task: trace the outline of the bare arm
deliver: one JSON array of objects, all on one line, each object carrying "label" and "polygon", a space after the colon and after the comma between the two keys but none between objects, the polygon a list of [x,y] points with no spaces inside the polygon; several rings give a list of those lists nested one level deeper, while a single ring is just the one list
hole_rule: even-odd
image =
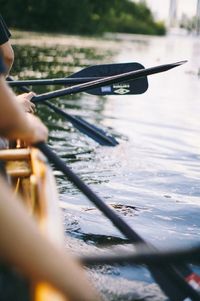
[{"label": "bare arm", "polygon": [[4,76],[0,76],[0,109],[1,107],[0,114],[0,135],[6,138],[11,139],[20,139],[24,140],[28,143],[34,143],[40,141],[46,140],[48,132],[46,128],[37,117],[29,114],[25,114],[25,113],[21,106],[17,103],[15,94],[12,91],[7,85],[3,77]]},{"label": "bare arm", "polygon": [[[0,197],[0,258],[16,266],[25,274],[35,280],[40,281],[48,282],[62,291],[68,297],[74,301],[95,301],[99,299],[86,278],[82,269],[75,261],[72,257],[53,245],[39,233],[38,229],[33,219],[28,216],[20,201],[13,197],[12,193],[0,177],[0,186],[1,190]],[[6,84],[4,78],[0,75],[0,134],[8,138],[20,138],[31,143],[47,139],[47,129],[39,120],[31,114],[26,114],[16,101],[16,97]]]},{"label": "bare arm", "polygon": [[14,53],[13,49],[9,40],[7,42],[1,45],[0,46],[1,53],[5,64],[6,65],[7,73],[6,75],[8,75],[12,67],[14,60]]},{"label": "bare arm", "polygon": [[59,289],[68,297],[74,301],[95,301],[100,300],[90,285],[82,269],[75,261],[71,255],[54,246],[39,233],[34,221],[30,219],[22,205],[20,204],[20,200],[17,200],[11,197],[11,193],[0,177],[1,196],[0,199],[0,256],[6,261],[15,265],[28,276],[36,280],[48,282]]}]

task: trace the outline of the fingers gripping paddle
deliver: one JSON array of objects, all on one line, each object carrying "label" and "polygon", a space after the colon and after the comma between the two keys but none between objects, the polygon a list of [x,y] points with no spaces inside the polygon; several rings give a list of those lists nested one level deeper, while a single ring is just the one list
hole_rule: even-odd
[{"label": "fingers gripping paddle", "polygon": [[[103,146],[115,146],[119,144],[117,140],[111,135],[100,128],[88,122],[82,118],[81,117],[69,114],[56,106],[52,104],[47,101],[46,100],[43,104],[47,106],[56,113],[60,115],[66,119],[67,121],[71,122],[72,125],[82,133],[86,135],[98,143]],[[20,86],[20,90],[28,93],[31,91],[28,87],[24,86]],[[12,82],[12,77],[9,77],[9,81]]]},{"label": "fingers gripping paddle", "polygon": [[[79,71],[73,74],[66,78],[45,79],[10,81],[9,76],[7,79],[10,86],[16,87],[32,85],[64,85],[68,86],[92,81],[113,75],[118,74],[125,73],[130,71],[144,69],[144,66],[138,63],[123,63],[119,64],[115,64],[99,65],[90,66]],[[119,84],[112,84],[108,86],[96,89],[85,91],[90,94],[99,95],[124,95],[129,94],[127,95],[141,94],[145,92],[148,88],[148,84],[147,77],[142,78],[138,79]]]},{"label": "fingers gripping paddle", "polygon": [[[128,81],[120,83],[115,83],[93,89],[86,90],[87,93],[97,95],[124,95],[141,94],[145,92],[148,88],[148,84],[147,77],[145,76],[138,79]],[[101,78],[111,76],[128,72],[135,70],[139,70],[144,69],[144,66],[138,63],[121,63],[119,64],[106,64],[102,65],[90,66],[80,71],[73,74],[68,78],[86,77],[84,78],[91,77],[99,77]]]}]

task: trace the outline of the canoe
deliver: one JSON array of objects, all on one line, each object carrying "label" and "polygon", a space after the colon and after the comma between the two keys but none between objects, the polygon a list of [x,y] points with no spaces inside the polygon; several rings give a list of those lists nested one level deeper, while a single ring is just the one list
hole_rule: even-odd
[{"label": "canoe", "polygon": [[[46,237],[52,242],[57,245],[62,245],[64,240],[62,225],[58,204],[58,196],[54,177],[52,171],[45,158],[40,151],[34,148],[21,148],[19,144],[16,148],[3,150],[0,150],[0,160],[4,160],[5,164],[6,172],[8,176],[8,180],[13,189],[13,192],[20,195],[27,209],[28,214],[37,221],[38,228],[43,234]],[[47,284],[43,283],[30,283],[31,301],[66,301],[62,294],[54,288]]]}]

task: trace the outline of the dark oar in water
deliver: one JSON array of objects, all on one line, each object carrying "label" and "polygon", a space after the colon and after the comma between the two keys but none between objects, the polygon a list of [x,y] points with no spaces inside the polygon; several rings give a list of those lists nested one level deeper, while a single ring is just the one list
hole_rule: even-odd
[{"label": "dark oar in water", "polygon": [[[144,66],[138,63],[121,63],[119,64],[110,64],[98,65],[90,66],[79,71],[73,74],[66,78],[46,79],[26,80],[14,81],[10,81],[9,84],[10,86],[17,87],[33,85],[64,85],[68,86],[92,81],[106,77],[131,71],[144,69]],[[148,84],[147,77],[143,77],[136,80],[132,80],[125,83],[119,84],[111,84],[110,86],[102,87],[95,89],[84,91],[90,94],[101,95],[130,95],[141,94],[145,92],[148,88]]]},{"label": "dark oar in water", "polygon": [[[66,166],[65,162],[60,159],[45,143],[39,143],[35,145],[43,152],[50,162],[68,178],[78,189],[86,195],[91,202],[95,204],[98,209],[107,217],[120,232],[132,242],[135,243],[141,243],[145,245],[148,250],[154,250],[154,247],[148,244],[113,210],[77,176],[70,168]],[[168,264],[164,264],[157,266],[149,264],[148,263],[148,267],[151,273],[155,280],[166,295],[172,301],[200,301],[200,296],[196,290],[191,287],[182,276],[177,267]]]},{"label": "dark oar in water", "polygon": [[154,74],[170,70],[171,69],[181,65],[187,61],[182,61],[176,63],[157,66],[155,67],[133,71],[126,72],[121,74],[114,75],[104,78],[99,79],[94,81],[81,84],[66,88],[38,95],[33,98],[33,102],[36,103],[43,102],[43,101],[63,96],[87,91],[92,89],[96,89],[101,87],[109,89],[110,85],[138,79],[141,78]]},{"label": "dark oar in water", "polygon": [[115,146],[119,144],[117,140],[107,132],[99,128],[83,119],[82,117],[69,114],[64,111],[60,109],[56,106],[49,102],[45,101],[45,103],[48,107],[61,116],[72,123],[72,125],[82,133],[93,139],[95,141],[104,146]]},{"label": "dark oar in water", "polygon": [[[84,265],[89,265],[91,266],[98,265],[119,264],[117,265],[131,264],[135,265],[142,264],[158,265],[163,264],[172,264],[176,265],[190,262],[191,263],[200,264],[200,245],[195,246],[187,248],[183,248],[177,247],[171,248],[166,251],[151,250],[143,244],[138,244],[135,247],[135,251],[127,251],[123,250],[123,252],[109,251],[109,250],[103,254],[99,255],[95,254],[92,254],[84,256],[80,256],[79,259]],[[200,285],[199,278],[196,283],[195,278],[194,279],[194,283],[195,281],[198,288]]]}]

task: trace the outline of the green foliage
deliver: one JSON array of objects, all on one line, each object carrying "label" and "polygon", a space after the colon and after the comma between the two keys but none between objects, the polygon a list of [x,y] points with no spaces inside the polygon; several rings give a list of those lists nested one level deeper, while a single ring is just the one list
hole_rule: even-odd
[{"label": "green foliage", "polygon": [[74,34],[101,34],[105,32],[123,32],[132,33],[155,34],[161,35],[165,34],[165,28],[163,24],[157,24],[154,20],[150,10],[144,3],[137,4],[129,0],[33,0],[8,0],[10,1],[0,0],[1,12],[9,26],[20,29],[41,31],[62,32]]}]

